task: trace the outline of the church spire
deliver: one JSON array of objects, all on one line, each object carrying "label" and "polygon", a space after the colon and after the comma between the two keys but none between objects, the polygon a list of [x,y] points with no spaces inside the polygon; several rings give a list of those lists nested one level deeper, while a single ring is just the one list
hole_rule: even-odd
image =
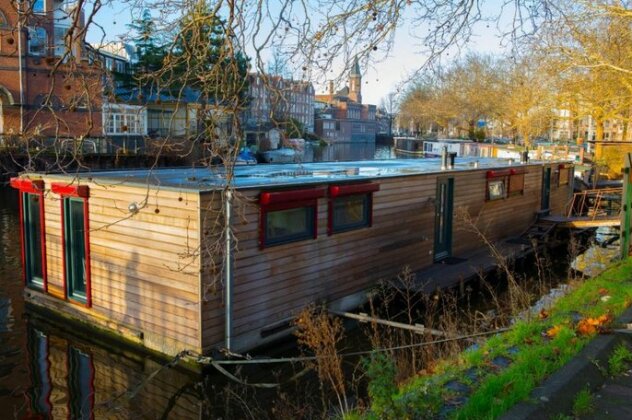
[{"label": "church spire", "polygon": [[350,72],[349,79],[349,98],[354,101],[358,103],[362,103],[361,88],[361,80],[362,76],[360,72],[360,68],[358,58],[356,57]]}]

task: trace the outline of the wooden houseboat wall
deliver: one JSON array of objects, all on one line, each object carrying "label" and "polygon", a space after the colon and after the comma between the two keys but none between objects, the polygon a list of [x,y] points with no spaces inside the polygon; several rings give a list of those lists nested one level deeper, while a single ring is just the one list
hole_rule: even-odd
[{"label": "wooden houseboat wall", "polygon": [[[233,196],[231,224],[234,235],[225,235],[222,211],[226,204],[222,191],[192,181],[179,186],[164,187],[141,173],[130,182],[115,173],[87,174],[78,180],[70,176],[29,174],[11,182],[14,186],[43,198],[45,264],[43,284],[27,287],[26,296],[31,302],[113,332],[150,349],[171,355],[186,349],[204,353],[225,344],[227,311],[224,293],[227,280],[231,285],[231,349],[241,352],[288,334],[288,323],[304,306],[318,301],[338,310],[350,310],[365,300],[366,292],[380,280],[395,276],[406,266],[415,272],[434,263],[440,246],[444,255],[458,256],[481,247],[481,243],[454,214],[466,211],[492,241],[523,233],[543,208],[542,193],[546,174],[550,174],[548,210],[561,214],[572,192],[572,165],[555,163],[489,163],[476,167],[478,161],[457,162],[457,169],[441,171],[438,159],[418,161],[394,161],[403,168],[399,175],[379,176],[379,163],[361,162],[335,164],[337,168],[365,166],[374,174],[362,177],[310,179],[275,184],[274,178],[260,180],[255,185],[237,186]],[[86,300],[71,298],[64,269],[62,198],[77,193],[78,186],[87,187],[84,192],[89,226],[87,238],[90,283]],[[267,213],[298,206],[312,207],[316,231],[311,237],[280,244],[266,244],[262,223]],[[336,194],[365,195],[371,208],[366,225],[332,233],[331,210]],[[443,192],[452,208],[444,221],[453,225],[442,244],[436,244],[435,221],[439,190]],[[296,165],[270,165],[266,169],[236,168],[240,171],[295,170],[313,172],[333,164],[305,164],[298,170]],[[405,170],[423,161],[428,170]],[[227,255],[231,263],[228,271],[224,262]],[[231,253],[225,253],[228,236]]]}]

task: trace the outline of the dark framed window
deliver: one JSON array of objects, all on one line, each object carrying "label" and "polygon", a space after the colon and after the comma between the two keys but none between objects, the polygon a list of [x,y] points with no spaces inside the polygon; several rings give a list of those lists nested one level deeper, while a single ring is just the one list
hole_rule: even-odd
[{"label": "dark framed window", "polygon": [[261,249],[268,247],[290,243],[303,240],[317,238],[317,200],[324,196],[324,189],[307,189],[272,192],[262,192],[259,199],[260,209],[259,244]]},{"label": "dark framed window", "polygon": [[19,203],[20,211],[20,236],[23,272],[23,279],[26,286],[47,291],[46,244],[44,208],[44,181],[14,178],[10,182],[12,187],[20,191]]},{"label": "dark framed window", "polygon": [[329,197],[328,234],[338,233],[372,226],[372,216],[373,192],[379,191],[379,184],[352,184],[350,185],[334,185],[329,187]]},{"label": "dark framed window", "polygon": [[487,172],[486,199],[488,201],[492,201],[499,200],[518,195],[523,195],[525,187],[525,177],[526,171],[523,169],[512,169],[508,170],[498,171],[491,170]]},{"label": "dark framed window", "polygon": [[81,186],[53,183],[51,187],[52,191],[61,196],[62,239],[63,249],[64,284],[65,294],[68,299],[83,304],[88,307],[92,305],[91,293],[89,230],[88,203],[89,191],[88,186]]}]

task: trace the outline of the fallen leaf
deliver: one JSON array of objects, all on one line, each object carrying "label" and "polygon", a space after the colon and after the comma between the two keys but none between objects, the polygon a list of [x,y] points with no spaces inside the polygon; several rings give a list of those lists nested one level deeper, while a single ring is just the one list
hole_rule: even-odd
[{"label": "fallen leaf", "polygon": [[544,309],[542,309],[539,313],[539,319],[545,319],[549,317],[549,313]]},{"label": "fallen leaf", "polygon": [[547,330],[546,334],[549,338],[553,338],[557,336],[562,329],[562,327],[558,325],[557,325]]}]

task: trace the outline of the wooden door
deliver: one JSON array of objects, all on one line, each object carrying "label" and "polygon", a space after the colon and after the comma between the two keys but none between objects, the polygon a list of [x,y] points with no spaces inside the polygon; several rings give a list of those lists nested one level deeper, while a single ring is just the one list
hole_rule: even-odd
[{"label": "wooden door", "polygon": [[541,210],[546,211],[550,210],[550,201],[551,179],[551,168],[547,166],[544,170],[543,174],[542,189]]},{"label": "wooden door", "polygon": [[435,229],[434,252],[434,261],[439,261],[451,256],[452,248],[452,230],[453,208],[453,200],[454,178],[445,178],[437,180],[437,186],[435,204]]}]

